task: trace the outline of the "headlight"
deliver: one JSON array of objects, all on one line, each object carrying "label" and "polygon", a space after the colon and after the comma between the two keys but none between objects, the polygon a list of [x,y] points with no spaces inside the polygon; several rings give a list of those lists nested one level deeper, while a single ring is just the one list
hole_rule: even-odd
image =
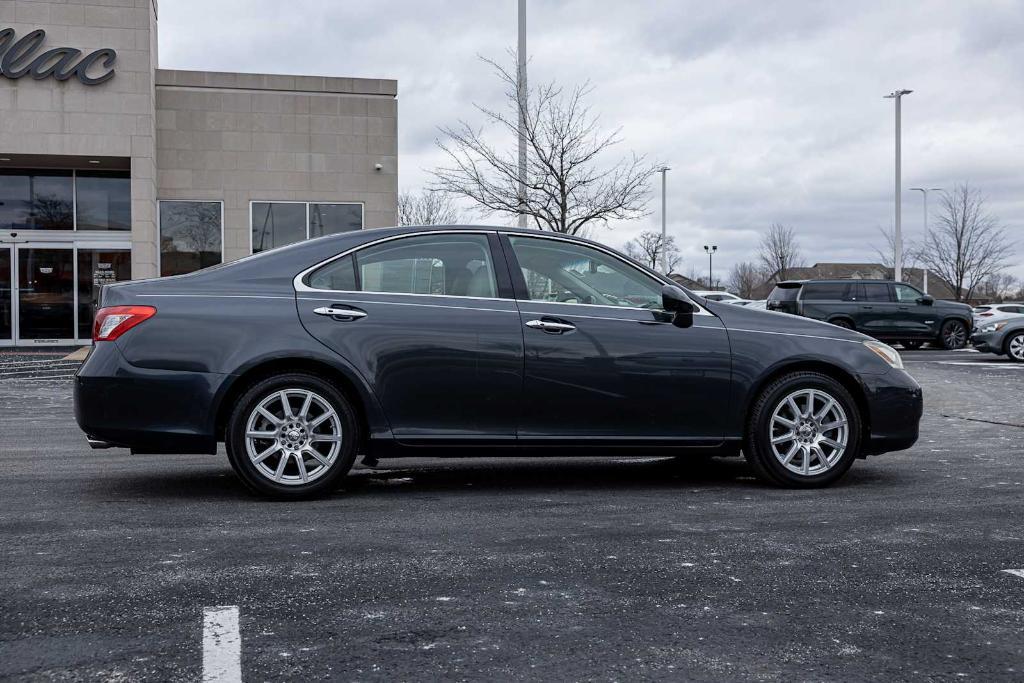
[{"label": "headlight", "polygon": [[996,332],[1002,329],[1007,324],[1004,322],[1000,322],[987,325],[981,328],[981,333],[987,333]]},{"label": "headlight", "polygon": [[878,341],[871,340],[863,342],[866,347],[876,354],[892,367],[899,369],[903,369],[904,365],[901,357],[897,351],[891,347]]}]

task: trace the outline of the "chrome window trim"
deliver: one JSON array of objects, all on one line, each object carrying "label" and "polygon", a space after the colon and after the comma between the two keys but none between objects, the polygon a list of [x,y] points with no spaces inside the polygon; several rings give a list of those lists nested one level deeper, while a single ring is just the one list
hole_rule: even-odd
[{"label": "chrome window trim", "polygon": [[[678,287],[679,285],[670,279],[625,260],[614,251],[605,247],[589,243],[580,243],[574,239],[559,235],[543,233],[539,231],[535,234],[526,234],[519,232],[510,232],[498,230],[499,234],[509,237],[515,236],[538,239],[545,239],[573,244],[591,248],[604,253],[627,266],[643,273],[662,283]],[[614,310],[636,310],[649,311],[658,309],[652,309],[636,307],[615,306],[596,304],[577,304],[566,302],[549,302],[529,299],[525,301],[538,301],[539,303],[575,306],[590,306]],[[687,296],[695,308],[694,315],[715,316]]]},{"label": "chrome window trim", "polygon": [[[467,310],[491,312],[519,314],[518,308],[485,308],[468,306],[422,303],[387,301],[362,301],[349,299],[345,303],[361,305],[383,305],[424,307]],[[334,301],[334,298],[314,297],[296,297],[296,301],[309,301],[313,302]],[[444,298],[463,299],[475,299],[489,301],[507,302],[514,304],[514,300],[508,299],[481,299],[473,297],[463,297],[451,296]],[[379,294],[372,292],[355,292],[359,294]],[[435,296],[433,295],[416,295],[420,296]]]},{"label": "chrome window trim", "polygon": [[[574,314],[568,317],[586,319],[616,321],[637,323],[658,322],[649,320],[639,320],[636,318],[628,318]],[[550,316],[550,313],[539,311],[528,311],[524,309],[521,311],[524,316]],[[657,309],[635,309],[623,307],[611,307],[617,310],[633,310],[653,312],[662,312]],[[725,330],[725,326],[716,326],[706,327],[702,326],[701,329],[714,329]],[[671,321],[666,321],[661,324],[670,325]]]}]

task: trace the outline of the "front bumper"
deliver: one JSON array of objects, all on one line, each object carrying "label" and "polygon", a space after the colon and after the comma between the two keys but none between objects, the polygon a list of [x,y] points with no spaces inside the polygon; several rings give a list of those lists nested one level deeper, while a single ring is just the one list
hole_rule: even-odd
[{"label": "front bumper", "polygon": [[135,453],[216,453],[215,416],[215,397],[226,376],[220,374],[140,368],[129,364],[114,342],[98,342],[76,375],[73,390],[75,420],[92,443],[130,448]]},{"label": "front bumper", "polygon": [[919,438],[919,425],[923,412],[923,393],[919,384],[905,370],[893,369],[881,375],[862,375],[868,403],[869,433],[864,451],[867,456],[910,448]]}]

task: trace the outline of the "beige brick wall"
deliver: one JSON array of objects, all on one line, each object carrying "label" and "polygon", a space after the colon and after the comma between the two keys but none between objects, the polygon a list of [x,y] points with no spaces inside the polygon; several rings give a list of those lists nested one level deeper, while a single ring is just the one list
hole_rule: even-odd
[{"label": "beige brick wall", "polygon": [[155,130],[153,70],[156,65],[156,18],[153,0],[0,0],[0,27],[13,27],[19,38],[38,28],[48,33],[42,50],[58,47],[73,47],[88,53],[101,48],[113,48],[118,53],[113,80],[90,87],[73,78],[61,83],[52,78],[37,81],[28,76],[15,80],[0,77],[0,154],[11,154],[131,157],[133,205],[132,232],[133,252],[132,277],[155,276],[156,251],[155,242]]},{"label": "beige brick wall", "polygon": [[157,196],[161,199],[207,199],[224,201],[226,261],[250,254],[250,202],[269,200],[362,202],[366,228],[393,225],[396,220],[397,178],[397,84],[390,80],[172,71],[159,70],[156,79],[156,136]]}]

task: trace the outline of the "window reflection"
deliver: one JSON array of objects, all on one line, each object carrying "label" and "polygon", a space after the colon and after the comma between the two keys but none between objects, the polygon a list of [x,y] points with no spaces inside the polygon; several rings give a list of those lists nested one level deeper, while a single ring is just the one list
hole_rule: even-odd
[{"label": "window reflection", "polygon": [[75,176],[77,225],[77,230],[104,230],[127,231],[131,229],[131,197],[129,172],[78,171]]},{"label": "window reflection", "polygon": [[130,279],[131,250],[88,250],[79,248],[78,253],[78,269],[77,278],[78,300],[78,337],[82,339],[90,338],[92,325],[101,286],[107,284]]},{"label": "window reflection", "polygon": [[252,202],[252,252],[256,253],[301,241],[306,238],[306,203],[266,202]]},{"label": "window reflection", "polygon": [[161,201],[159,205],[160,237],[160,275],[164,276],[188,273],[222,262],[221,204],[217,202]]},{"label": "window reflection", "polygon": [[70,230],[74,228],[73,214],[73,180],[72,171],[30,170],[2,169],[0,173],[0,230]]}]

